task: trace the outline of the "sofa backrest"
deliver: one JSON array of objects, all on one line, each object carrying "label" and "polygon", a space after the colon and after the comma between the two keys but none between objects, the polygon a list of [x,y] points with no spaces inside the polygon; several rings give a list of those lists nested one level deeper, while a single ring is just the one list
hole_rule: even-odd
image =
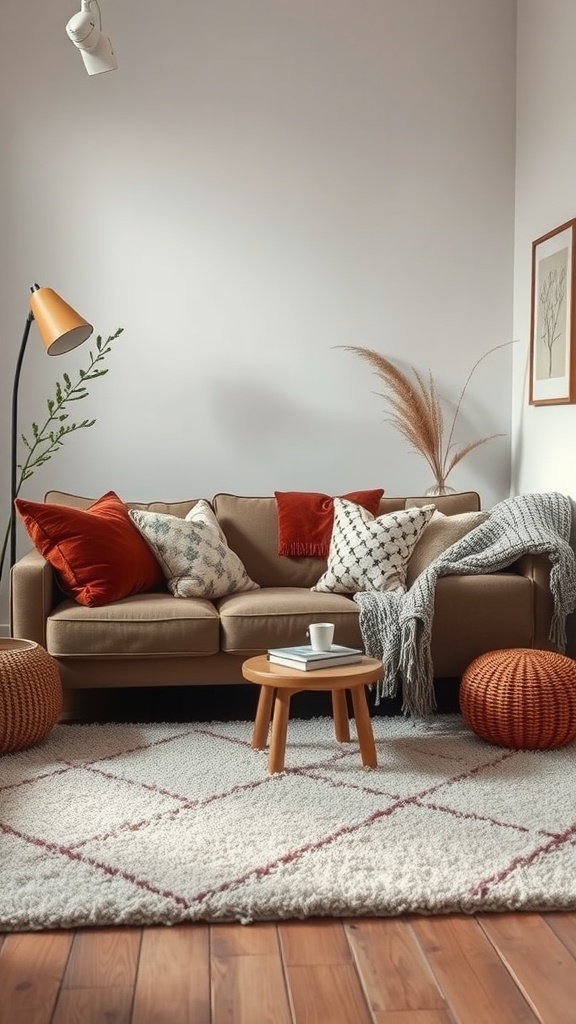
[{"label": "sofa backrest", "polygon": [[326,559],[302,556],[296,557],[278,555],[278,528],[275,497],[257,497],[218,493],[213,499],[213,505],[217,518],[230,546],[241,559],[249,576],[262,587],[284,586],[291,587],[312,587],[326,569]]},{"label": "sofa backrest", "polygon": [[[155,501],[147,503],[142,503],[126,501],[125,504],[130,508],[146,510],[173,515],[184,518],[200,499],[196,498],[177,502],[168,503],[160,501]],[[55,490],[46,492],[43,502],[59,504],[81,509],[85,509],[97,499],[89,498]]]},{"label": "sofa backrest", "polygon": [[[326,559],[310,557],[278,555],[278,525],[276,501],[273,496],[242,496],[219,492],[213,498],[211,503],[230,547],[241,559],[250,578],[263,587],[312,587],[326,569]],[[413,506],[434,503],[441,512],[448,515],[480,510],[480,498],[476,492],[463,492],[443,496],[391,497],[384,496],[380,502],[379,515]],[[147,503],[127,502],[128,507],[147,510],[184,517],[200,499],[196,498],[177,502],[156,501]],[[95,499],[53,490],[46,493],[44,501],[80,508],[87,508]]]},{"label": "sofa backrest", "polygon": [[[230,546],[241,559],[250,577],[262,587],[282,586],[295,587],[312,587],[326,569],[326,559],[310,557],[278,555],[278,524],[275,497],[240,496],[226,493],[217,493],[212,500],[216,515]],[[400,510],[415,504],[423,505],[433,503],[445,514],[456,514],[469,511],[477,511],[480,507],[479,495],[474,491],[437,497],[382,497],[378,515]]]}]

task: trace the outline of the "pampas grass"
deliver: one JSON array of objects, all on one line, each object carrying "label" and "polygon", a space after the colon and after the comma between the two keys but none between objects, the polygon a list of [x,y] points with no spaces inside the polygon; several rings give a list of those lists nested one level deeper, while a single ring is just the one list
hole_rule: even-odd
[{"label": "pampas grass", "polygon": [[356,354],[367,363],[384,385],[384,391],[375,393],[383,398],[392,411],[387,419],[409,443],[411,450],[423,457],[429,465],[436,483],[435,491],[440,494],[445,490],[448,476],[459,462],[477,448],[502,434],[493,434],[457,447],[454,437],[456,425],[470,380],[480,363],[488,356],[512,343],[506,342],[490,349],[479,358],[470,371],[462,389],[451,421],[447,430],[444,420],[441,400],[431,371],[425,377],[412,365],[410,375],[401,371],[393,362],[374,350],[360,346],[336,346]]}]

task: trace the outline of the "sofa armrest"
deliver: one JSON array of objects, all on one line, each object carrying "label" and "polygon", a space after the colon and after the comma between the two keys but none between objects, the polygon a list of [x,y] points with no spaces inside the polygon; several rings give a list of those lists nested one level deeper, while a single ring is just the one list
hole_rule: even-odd
[{"label": "sofa armrest", "polygon": [[57,601],[58,589],[52,567],[36,550],[32,550],[16,562],[11,571],[10,580],[10,596],[11,630],[14,637],[31,640],[46,648],[46,619]]},{"label": "sofa armrest", "polygon": [[547,650],[555,648],[549,637],[554,605],[550,587],[550,572],[551,564],[549,558],[544,554],[524,554],[510,568],[510,570],[531,580],[533,588],[533,648]]}]

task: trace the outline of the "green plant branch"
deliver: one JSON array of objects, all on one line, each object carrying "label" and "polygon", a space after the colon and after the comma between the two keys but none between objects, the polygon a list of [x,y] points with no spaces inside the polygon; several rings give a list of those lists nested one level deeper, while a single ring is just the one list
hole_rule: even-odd
[{"label": "green plant branch", "polygon": [[[17,466],[19,472],[14,497],[18,496],[24,482],[32,476],[35,470],[50,460],[63,446],[64,438],[70,434],[94,426],[96,419],[85,419],[80,422],[69,422],[68,403],[82,400],[88,397],[87,383],[107,374],[109,369],[100,366],[110,353],[112,343],[123,332],[123,328],[119,328],[103,342],[101,336],[96,337],[96,349],[90,352],[90,363],[86,370],[80,369],[77,381],[73,383],[68,374],[64,372],[62,380],[55,383],[54,397],[47,399],[48,416],[40,428],[36,422],[32,423],[30,440],[25,434],[21,434],[21,440],[28,453],[24,461]],[[0,580],[1,578],[15,511],[13,507],[10,512],[0,555]]]}]

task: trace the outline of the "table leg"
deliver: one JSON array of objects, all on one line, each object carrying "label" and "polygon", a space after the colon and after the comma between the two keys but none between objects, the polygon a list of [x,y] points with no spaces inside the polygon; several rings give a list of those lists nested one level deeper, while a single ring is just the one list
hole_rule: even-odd
[{"label": "table leg", "polygon": [[361,755],[362,764],[367,767],[377,768],[377,757],[372,727],[367,704],[364,685],[353,687],[351,692],[355,719]]},{"label": "table leg", "polygon": [[275,688],[262,685],[260,691],[255,720],[251,745],[255,749],[263,749],[267,746],[269,729],[273,703],[275,694]]},{"label": "table leg", "polygon": [[272,723],[272,735],[268,760],[268,769],[270,773],[281,772],[284,768],[286,739],[291,695],[291,690],[277,690],[274,705],[274,711]]},{"label": "table leg", "polygon": [[344,690],[332,690],[332,706],[335,735],[337,742],[350,742],[350,737],[348,713],[346,701],[346,695]]}]

